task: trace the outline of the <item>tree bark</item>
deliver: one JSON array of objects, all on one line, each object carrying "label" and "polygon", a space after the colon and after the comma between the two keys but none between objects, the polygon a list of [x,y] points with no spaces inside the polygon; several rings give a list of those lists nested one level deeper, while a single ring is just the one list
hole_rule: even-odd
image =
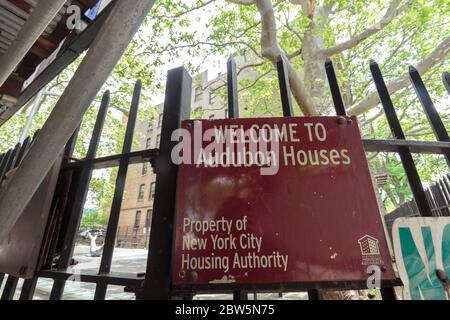
[{"label": "tree bark", "polygon": [[277,38],[277,29],[273,7],[271,0],[256,0],[256,5],[261,16],[261,41],[262,55],[276,65],[278,56],[281,56],[285,59],[292,93],[297,103],[302,111],[305,115],[310,115],[317,114],[313,103],[308,95],[299,73],[293,66],[284,52],[279,45]]},{"label": "tree bark", "polygon": [[327,82],[325,68],[324,66],[327,56],[319,52],[325,47],[321,36],[314,34],[313,30],[309,29],[305,33],[303,38],[304,40],[302,44],[302,58],[304,63],[303,70],[303,76],[306,93],[311,99],[316,113],[319,114],[326,114],[330,107],[330,101],[327,89]]}]

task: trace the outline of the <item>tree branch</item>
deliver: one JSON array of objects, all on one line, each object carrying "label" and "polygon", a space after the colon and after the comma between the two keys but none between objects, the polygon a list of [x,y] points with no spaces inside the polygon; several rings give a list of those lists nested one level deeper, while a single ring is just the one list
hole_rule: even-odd
[{"label": "tree branch", "polygon": [[289,60],[290,60],[302,54],[302,50],[301,48],[291,53],[286,55]]},{"label": "tree branch", "polygon": [[[303,8],[302,9],[306,16],[309,16],[310,9],[312,6],[313,5],[310,0],[290,0],[291,3],[295,5],[299,5]],[[315,7],[315,4],[314,5]]]},{"label": "tree branch", "polygon": [[154,18],[159,19],[163,18],[168,19],[173,19],[178,18],[184,15],[189,13],[207,6],[213,2],[217,1],[215,0],[209,0],[207,1],[199,4],[191,8],[188,8],[184,11],[179,12],[173,15],[162,15],[154,16]]},{"label": "tree branch", "polygon": [[226,0],[229,2],[241,5],[253,5],[255,4],[255,0]]},{"label": "tree branch", "polygon": [[334,14],[344,11],[354,8],[355,5],[354,0],[352,0],[350,5],[349,5],[339,8],[331,10],[331,14]]},{"label": "tree branch", "polygon": [[290,31],[301,41],[303,41],[303,39],[302,35],[290,25],[289,21],[289,17],[285,14],[284,13],[285,17],[285,21],[284,26]]},{"label": "tree branch", "polygon": [[256,5],[261,17],[261,41],[262,55],[271,61],[274,66],[276,66],[278,56],[282,56],[285,60],[288,72],[291,89],[293,95],[303,113],[307,115],[315,114],[314,106],[307,94],[299,74],[294,68],[285,53],[280,46],[277,39],[277,30],[273,8],[271,0],[256,0]]},{"label": "tree branch", "polygon": [[[428,56],[417,65],[416,69],[422,74],[426,73],[428,71],[432,68],[440,63],[450,55],[450,36],[442,41],[435,50],[431,52]],[[380,101],[377,93],[372,91],[365,99],[349,108],[348,112],[351,114],[356,115],[363,113],[378,105]],[[387,84],[387,87],[390,94],[392,94],[406,87],[410,84],[409,73],[406,73]]]},{"label": "tree branch", "polygon": [[370,124],[383,115],[384,115],[384,111],[385,110],[381,109],[375,115],[370,118],[366,120],[361,123],[361,127],[364,127]]},{"label": "tree branch", "polygon": [[348,40],[341,43],[333,47],[324,49],[320,52],[327,56],[331,56],[356,46],[371,36],[379,32],[383,29],[388,25],[408,7],[414,0],[409,0],[404,4],[400,6],[401,0],[393,0],[390,5],[385,14],[379,21],[362,32],[354,36]]}]

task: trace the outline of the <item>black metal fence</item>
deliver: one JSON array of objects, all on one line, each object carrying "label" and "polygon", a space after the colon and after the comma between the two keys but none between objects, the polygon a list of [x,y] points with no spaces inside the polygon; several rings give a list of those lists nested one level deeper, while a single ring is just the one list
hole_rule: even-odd
[{"label": "black metal fence", "polygon": [[[137,299],[167,299],[175,297],[191,298],[196,292],[175,292],[171,284],[171,257],[175,215],[177,176],[177,166],[172,163],[170,155],[175,142],[171,140],[172,132],[180,127],[181,121],[190,118],[192,80],[185,68],[181,67],[168,72],[161,137],[160,150],[155,149],[131,152],[131,147],[141,91],[141,81],[136,83],[129,115],[122,154],[99,158],[95,157],[109,103],[109,92],[104,94],[86,157],[82,160],[70,161],[76,141],[77,133],[69,140],[65,150],[66,160],[62,167],[57,190],[66,190],[57,194],[61,201],[54,201],[60,215],[58,226],[48,235],[50,251],[43,267],[34,278],[25,280],[19,299],[32,299],[39,278],[47,278],[55,280],[49,299],[58,300],[62,298],[66,282],[75,275],[70,269],[77,234],[93,170],[118,167],[115,189],[100,267],[97,273],[80,273],[77,281],[96,284],[95,299],[104,300],[109,285],[122,286],[126,292],[135,292]],[[127,274],[111,272],[111,266],[128,166],[151,161],[157,175],[147,266],[145,274]],[[449,136],[417,71],[410,68],[411,81],[438,141],[407,141],[404,134],[379,67],[375,62],[371,62],[370,67],[394,140],[363,140],[366,152],[393,152],[399,154],[412,190],[418,213],[422,216],[433,216],[433,208],[420,180],[412,155],[414,153],[444,155],[450,165],[450,141]],[[228,63],[228,118],[239,118],[237,71],[235,61],[231,58]],[[277,64],[283,115],[288,117],[293,115],[290,87],[284,60],[280,57]],[[11,168],[15,168],[34,139],[27,139],[24,143],[0,156],[0,182]],[[346,110],[332,62],[326,61],[326,71],[337,116],[346,117]],[[9,275],[1,299],[12,299],[16,290],[18,279]],[[308,290],[310,299],[320,299],[319,287],[314,285],[288,289],[302,291]],[[384,299],[396,299],[392,287],[397,283],[383,283],[382,295]],[[247,299],[247,291],[234,291],[234,299]],[[334,289],[364,289],[349,283]],[[447,73],[443,75],[444,84],[450,93],[450,77]],[[272,286],[269,290],[277,292],[283,289]],[[0,274],[0,287],[6,275]]]},{"label": "black metal fence", "polygon": [[[17,144],[15,147],[0,155],[0,185],[6,182],[5,181],[17,167],[22,159],[28,151],[38,133],[38,130],[33,137],[29,137],[22,142]],[[15,277],[8,276],[3,292],[1,296],[1,300],[10,300],[13,298],[19,279]],[[5,274],[0,273],[0,288],[5,278]]]},{"label": "black metal fence", "polygon": [[[450,175],[448,175],[440,179],[434,184],[425,190],[428,202],[431,206],[432,215],[438,217],[442,216],[446,217],[450,216]],[[395,219],[406,217],[416,217],[420,216],[420,213],[416,203],[412,200],[404,203],[394,210],[385,216],[386,226],[391,236],[392,234],[392,227]]]}]

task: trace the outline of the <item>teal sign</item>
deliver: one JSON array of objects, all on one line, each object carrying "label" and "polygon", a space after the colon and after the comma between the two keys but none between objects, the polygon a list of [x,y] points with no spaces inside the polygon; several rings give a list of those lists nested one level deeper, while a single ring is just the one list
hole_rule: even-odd
[{"label": "teal sign", "polygon": [[437,276],[437,270],[444,271],[450,278],[450,218],[446,217],[438,217],[436,218],[400,218],[395,221],[393,227],[393,241],[397,268],[400,276],[404,284],[404,299],[421,300],[445,300],[449,299],[449,290]]}]

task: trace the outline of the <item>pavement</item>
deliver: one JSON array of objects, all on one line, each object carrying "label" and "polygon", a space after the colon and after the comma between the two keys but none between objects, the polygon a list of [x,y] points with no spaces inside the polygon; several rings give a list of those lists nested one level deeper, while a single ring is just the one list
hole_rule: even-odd
[{"label": "pavement", "polygon": [[[112,267],[111,271],[116,272],[136,274],[144,273],[146,268],[147,254],[147,250],[143,249],[133,249],[115,248],[113,258]],[[79,262],[74,270],[75,274],[79,272],[97,273],[100,265],[101,257],[91,257],[89,254],[89,246],[83,245],[78,245],[75,249],[73,258]],[[63,300],[94,300],[95,284],[83,283],[75,281],[67,281],[63,296]],[[249,294],[249,299],[268,300],[307,300],[307,293],[302,292],[298,293],[284,293],[282,297],[275,293],[267,293]],[[33,300],[48,300],[53,284],[53,280],[40,278],[37,284],[35,294]],[[107,300],[134,300],[135,297],[133,293],[124,292],[124,287],[118,286],[108,286],[106,297]],[[196,295],[193,300],[231,300],[233,295],[225,294],[212,294],[210,295]],[[20,279],[14,299],[18,300],[23,282],[24,281]]]}]

